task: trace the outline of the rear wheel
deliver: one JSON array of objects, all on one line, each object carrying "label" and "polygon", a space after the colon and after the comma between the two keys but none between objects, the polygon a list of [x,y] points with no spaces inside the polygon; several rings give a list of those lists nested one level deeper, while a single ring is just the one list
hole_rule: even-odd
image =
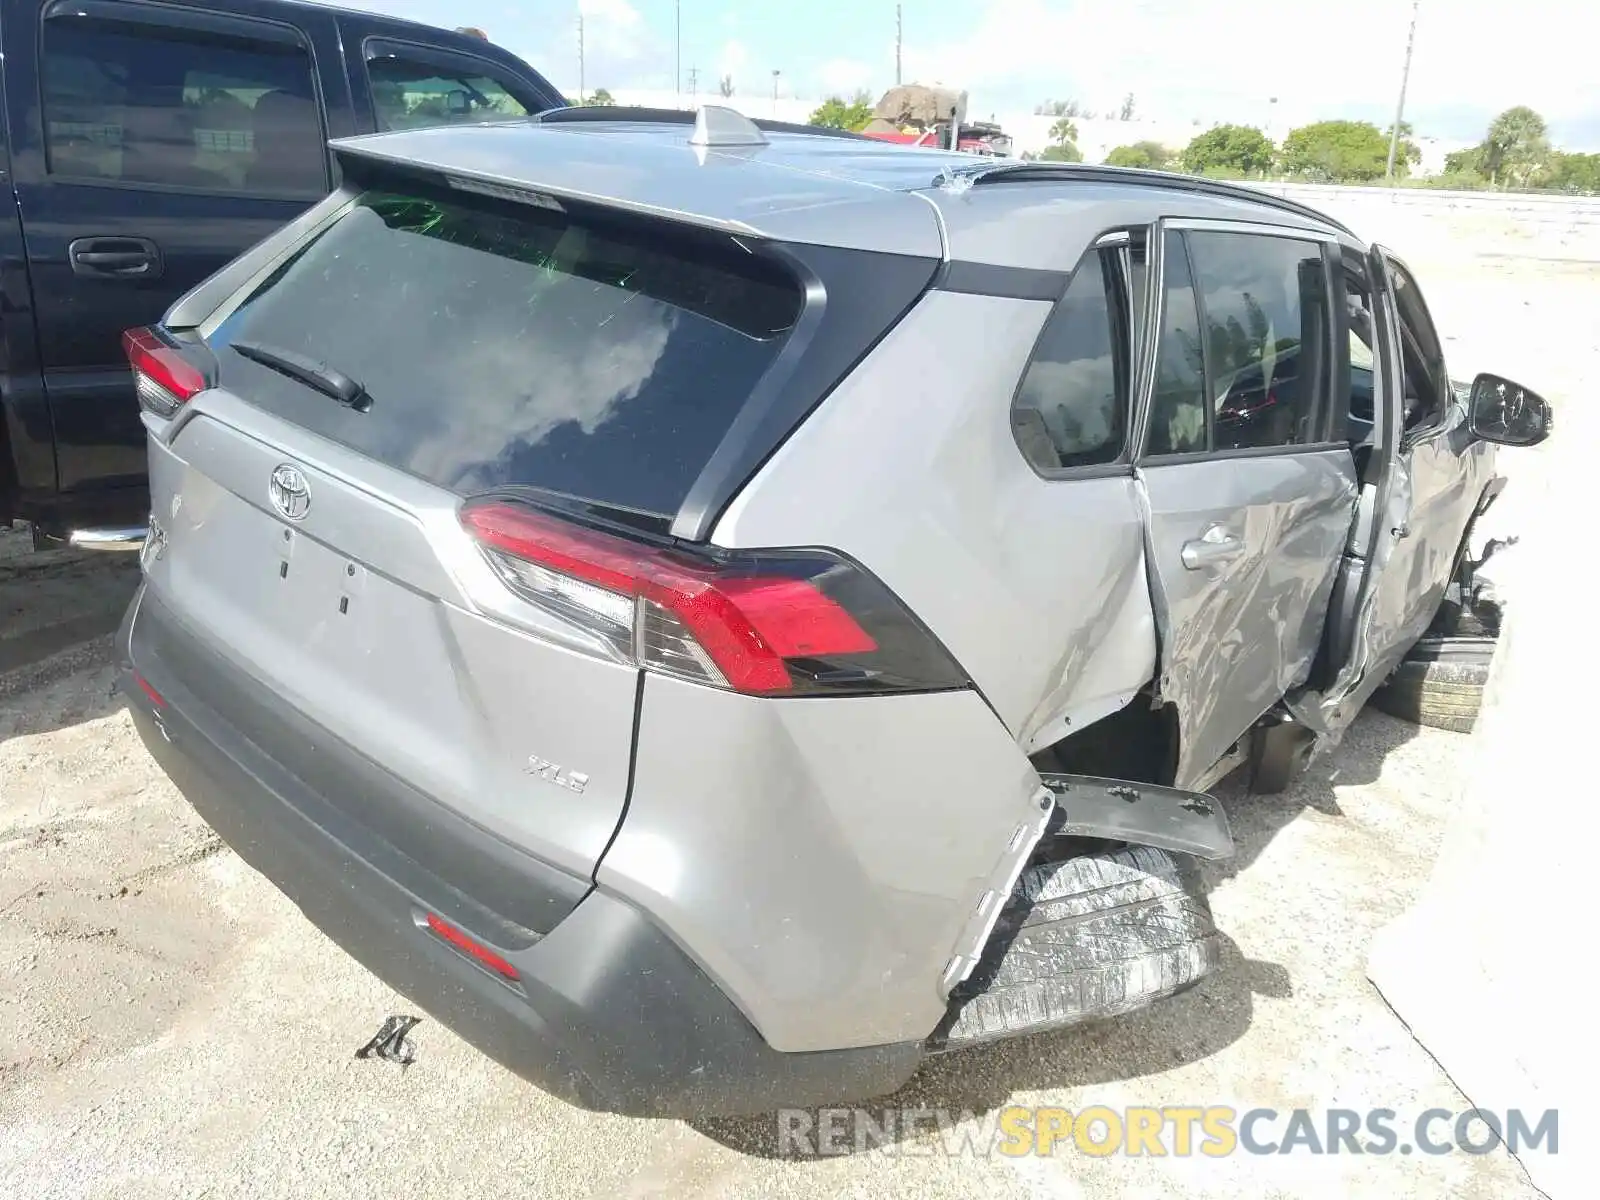
[{"label": "rear wheel", "polygon": [[1193,860],[1150,847],[1122,846],[1031,867],[1023,873],[977,968],[952,998],[951,1014],[941,1028],[944,1047],[950,1049],[1057,1028],[1128,1012],[1190,987],[1216,966],[1220,951],[1218,935]]}]

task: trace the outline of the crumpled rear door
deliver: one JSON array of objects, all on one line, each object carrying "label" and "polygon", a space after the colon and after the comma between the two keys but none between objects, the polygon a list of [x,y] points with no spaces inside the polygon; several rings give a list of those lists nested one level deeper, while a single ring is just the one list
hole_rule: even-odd
[{"label": "crumpled rear door", "polygon": [[1416,291],[1407,309],[1423,327],[1411,335],[1438,342],[1411,270],[1388,250],[1376,244],[1367,252],[1367,271],[1372,290],[1376,366],[1374,459],[1365,474],[1363,502],[1345,557],[1346,587],[1354,590],[1356,601],[1335,618],[1349,627],[1333,629],[1330,644],[1338,655],[1326,691],[1297,696],[1291,705],[1298,717],[1319,733],[1337,734],[1357,715],[1363,703],[1431,623],[1455,568],[1456,556],[1491,472],[1486,445],[1467,436],[1464,409],[1451,386],[1439,351],[1436,363],[1439,417],[1406,429],[1407,404],[1415,402],[1415,387],[1407,391],[1406,330],[1396,286]]}]

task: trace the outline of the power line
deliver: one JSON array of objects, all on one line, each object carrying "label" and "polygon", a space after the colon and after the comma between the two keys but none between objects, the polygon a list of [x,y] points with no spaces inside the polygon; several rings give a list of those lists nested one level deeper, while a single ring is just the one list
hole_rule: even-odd
[{"label": "power line", "polygon": [[1411,62],[1420,0],[1413,0],[1413,8],[1407,42],[1398,102],[1389,145],[1385,176],[1386,180],[1392,180],[1393,176]]}]

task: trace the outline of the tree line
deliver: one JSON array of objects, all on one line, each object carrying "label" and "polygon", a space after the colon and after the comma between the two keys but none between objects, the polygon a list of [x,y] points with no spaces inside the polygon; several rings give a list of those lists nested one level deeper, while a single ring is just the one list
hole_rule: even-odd
[{"label": "tree line", "polygon": [[[1295,128],[1276,146],[1259,128],[1233,124],[1215,126],[1197,135],[1179,152],[1151,140],[1115,147],[1106,158],[1107,165],[1181,171],[1220,178],[1283,178],[1325,183],[1370,183],[1386,177],[1392,127],[1381,129],[1368,121],[1326,120]],[[1466,190],[1517,188],[1583,193],[1600,192],[1600,154],[1566,153],[1551,147],[1545,119],[1527,106],[1516,106],[1495,117],[1478,145],[1447,155],[1443,174],[1416,181],[1432,187]],[[1081,162],[1075,125],[1060,119],[1051,128],[1051,143],[1038,158]],[[1409,179],[1422,156],[1409,122],[1401,122],[1393,170],[1400,179]]]},{"label": "tree line", "polygon": [[[1219,178],[1282,178],[1325,183],[1370,183],[1386,177],[1391,131],[1366,121],[1324,120],[1292,129],[1277,146],[1256,126],[1220,124],[1197,135],[1180,151],[1149,139],[1115,147],[1106,157],[1107,165],[1185,172]],[[1552,148],[1545,119],[1527,106],[1516,106],[1493,118],[1480,144],[1448,155],[1443,174],[1414,181],[1430,187],[1477,190],[1513,187],[1580,193],[1600,192],[1600,154],[1568,153]],[[1043,161],[1082,162],[1075,119],[1090,116],[1075,100],[1038,105],[1037,113],[1055,117],[1044,150],[1023,155]],[[871,120],[872,104],[866,91],[849,98],[830,96],[810,115],[810,124],[859,131]],[[1393,172],[1399,179],[1411,179],[1422,157],[1410,122],[1401,122]],[[1132,119],[1134,98],[1130,94],[1117,114],[1122,121]]]}]

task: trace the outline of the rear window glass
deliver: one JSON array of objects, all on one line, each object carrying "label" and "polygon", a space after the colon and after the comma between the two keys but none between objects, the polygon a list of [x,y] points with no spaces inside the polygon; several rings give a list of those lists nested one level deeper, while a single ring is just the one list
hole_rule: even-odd
[{"label": "rear window glass", "polygon": [[[803,303],[798,281],[729,237],[606,215],[587,215],[443,191],[412,194],[368,192],[229,314],[208,337],[221,362],[222,384],[250,401],[372,457],[463,495],[509,485],[529,486],[642,513],[671,517],[780,349]],[[361,412],[226,346],[234,341],[318,361],[363,384],[371,405]]]}]

